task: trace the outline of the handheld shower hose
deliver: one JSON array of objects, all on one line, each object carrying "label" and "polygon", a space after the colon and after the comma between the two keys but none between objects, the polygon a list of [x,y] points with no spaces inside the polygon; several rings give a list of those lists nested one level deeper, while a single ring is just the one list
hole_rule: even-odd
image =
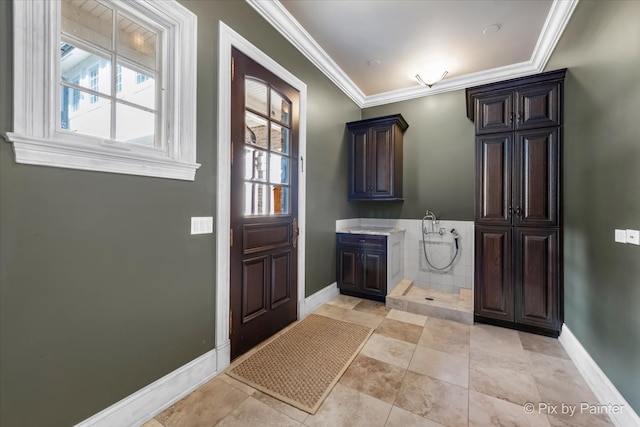
[{"label": "handheld shower hose", "polygon": [[[453,237],[455,245],[455,252],[451,260],[446,266],[442,267],[437,267],[433,265],[430,261],[428,257],[426,246],[426,237],[429,232],[425,226],[425,220],[430,219],[435,223],[435,216],[431,215],[425,215],[422,220],[422,228],[423,238],[422,243],[425,259],[430,268],[437,271],[444,271],[450,268],[454,262],[459,252],[459,233],[453,227],[450,231]],[[431,211],[426,211],[429,213]]]}]

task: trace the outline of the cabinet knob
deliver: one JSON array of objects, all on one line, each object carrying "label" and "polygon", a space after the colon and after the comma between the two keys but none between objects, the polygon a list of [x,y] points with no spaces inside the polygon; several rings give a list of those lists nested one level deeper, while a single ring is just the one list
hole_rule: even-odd
[{"label": "cabinet knob", "polygon": [[522,211],[521,207],[519,206],[517,207],[516,208],[515,212],[518,217],[521,217]]},{"label": "cabinet knob", "polygon": [[511,217],[512,217],[513,213],[513,209],[512,206],[509,206],[508,209],[508,216]]},{"label": "cabinet knob", "polygon": [[520,123],[521,121],[521,112],[519,111],[517,115],[517,123]]},{"label": "cabinet knob", "polygon": [[509,122],[510,124],[513,123],[514,114],[512,111],[509,115]]}]

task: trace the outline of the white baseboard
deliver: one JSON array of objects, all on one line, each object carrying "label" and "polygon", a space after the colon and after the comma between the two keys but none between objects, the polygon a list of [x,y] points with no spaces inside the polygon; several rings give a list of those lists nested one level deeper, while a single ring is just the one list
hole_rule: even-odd
[{"label": "white baseboard", "polygon": [[321,290],[306,298],[299,303],[299,318],[301,319],[305,317],[323,304],[330,300],[339,294],[336,281]]},{"label": "white baseboard", "polygon": [[[210,351],[161,378],[129,396],[78,424],[74,427],[140,426],[144,423],[206,382],[217,375],[229,366],[230,354],[230,343],[227,339],[219,348]],[[335,282],[303,300],[299,304],[299,311],[301,319],[340,293]]]},{"label": "white baseboard", "polygon": [[563,325],[561,334],[558,339],[601,404],[621,405],[621,409],[620,413],[613,413],[609,414],[612,421],[617,427],[640,427],[640,418],[613,384],[588,353],[566,325]]},{"label": "white baseboard", "polygon": [[75,427],[90,427],[135,426],[141,425],[209,380],[217,375],[220,371],[216,369],[218,356],[216,348],[197,358],[100,412],[76,425]]}]

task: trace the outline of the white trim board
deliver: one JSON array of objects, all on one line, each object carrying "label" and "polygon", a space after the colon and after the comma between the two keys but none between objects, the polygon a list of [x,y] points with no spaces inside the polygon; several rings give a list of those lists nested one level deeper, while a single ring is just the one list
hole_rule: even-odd
[{"label": "white trim board", "polygon": [[116,403],[76,425],[75,427],[90,427],[139,426],[152,418],[168,407],[181,399],[206,382],[220,373],[217,367],[218,352],[214,349],[208,352]]},{"label": "white trim board", "polygon": [[565,324],[562,328],[562,332],[558,339],[595,395],[602,404],[622,405],[621,413],[608,415],[617,427],[640,427],[640,418],[614,385],[591,357],[571,331]]},{"label": "white trim board", "polygon": [[[229,344],[223,348],[212,350],[199,357],[98,413],[76,425],[76,427],[140,426],[208,381],[221,373],[229,364]],[[303,318],[338,294],[337,284],[335,282],[299,302],[299,318]]]},{"label": "white trim board", "polygon": [[337,287],[337,283],[333,281],[333,283],[318,291],[317,292],[301,301],[299,305],[299,318],[302,319],[322,305],[330,300],[336,296],[339,295],[339,291]]},{"label": "white trim board", "polygon": [[479,72],[446,79],[433,88],[429,89],[418,85],[408,88],[366,96],[350,78],[333,60],[278,0],[245,0],[252,7],[337,86],[361,108],[365,108],[407,100],[494,82],[539,73],[544,69],[579,0],[554,0],[531,57],[528,61]]},{"label": "white trim board", "polygon": [[[229,365],[230,343],[229,337],[230,269],[230,153],[231,127],[231,52],[233,46],[300,92],[299,135],[299,155],[301,159],[306,159],[307,85],[227,25],[219,21],[218,76],[218,124],[216,214],[217,218],[216,265],[216,348],[225,349],[224,359],[219,360],[218,365],[222,368]],[[298,309],[304,300],[305,290],[306,204],[306,174],[300,166],[298,172],[299,182],[298,191],[298,221],[300,232],[298,239]],[[301,167],[304,162],[297,162]]]}]

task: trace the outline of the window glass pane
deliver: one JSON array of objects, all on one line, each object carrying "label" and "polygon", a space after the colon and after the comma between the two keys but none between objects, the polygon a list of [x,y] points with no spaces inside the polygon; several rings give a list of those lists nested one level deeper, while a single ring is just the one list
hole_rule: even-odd
[{"label": "window glass pane", "polygon": [[62,129],[107,139],[110,137],[111,101],[106,98],[96,96],[95,102],[91,102],[94,96],[86,92],[79,91],[63,85],[61,87],[61,118],[60,123]]},{"label": "window glass pane", "polygon": [[266,84],[262,82],[250,79],[245,79],[245,107],[266,115],[268,114],[267,103],[267,93],[268,93]]},{"label": "window glass pane", "polygon": [[283,186],[271,186],[271,204],[270,213],[275,215],[282,214],[289,214],[289,187]]},{"label": "window glass pane", "polygon": [[62,43],[61,48],[61,81],[76,84],[82,87],[100,92],[109,95],[111,91],[111,65],[108,59],[86,51],[67,43]]},{"label": "window glass pane", "polygon": [[153,113],[122,104],[116,103],[116,140],[144,145],[153,147],[155,144],[155,121],[156,115]]},{"label": "window glass pane", "polygon": [[267,120],[260,117],[247,111],[246,116],[245,139],[245,143],[249,144],[253,144],[264,148],[268,148],[267,128],[268,124]]},{"label": "window glass pane", "polygon": [[156,44],[156,34],[149,29],[136,22],[133,21],[118,13],[118,19],[117,48],[116,50],[118,55],[126,58],[136,63],[144,66],[152,70],[156,70],[156,57],[157,53]]},{"label": "window glass pane", "polygon": [[267,179],[267,151],[257,149],[249,146],[245,146],[245,179],[249,180],[266,181]]},{"label": "window glass pane", "polygon": [[290,116],[291,106],[290,102],[282,97],[279,93],[272,89],[271,90],[271,117],[286,124],[290,124]]},{"label": "window glass pane", "polygon": [[121,90],[116,92],[117,98],[152,109],[156,109],[156,92],[155,77],[134,70],[125,63],[119,63],[118,67],[121,71]]},{"label": "window glass pane", "polygon": [[271,150],[281,152],[285,154],[289,154],[289,138],[290,130],[287,128],[276,124],[272,122],[271,125]]},{"label": "window glass pane", "polygon": [[266,184],[245,183],[245,210],[244,208],[245,215],[268,215],[268,204],[270,196],[268,193],[268,188]]},{"label": "window glass pane", "polygon": [[61,4],[61,18],[62,32],[69,35],[107,49],[112,49],[112,33],[113,11],[107,7],[94,0],[81,1],[67,0],[63,0]]},{"label": "window glass pane", "polygon": [[276,154],[270,153],[269,179],[271,183],[289,183],[289,158]]}]

